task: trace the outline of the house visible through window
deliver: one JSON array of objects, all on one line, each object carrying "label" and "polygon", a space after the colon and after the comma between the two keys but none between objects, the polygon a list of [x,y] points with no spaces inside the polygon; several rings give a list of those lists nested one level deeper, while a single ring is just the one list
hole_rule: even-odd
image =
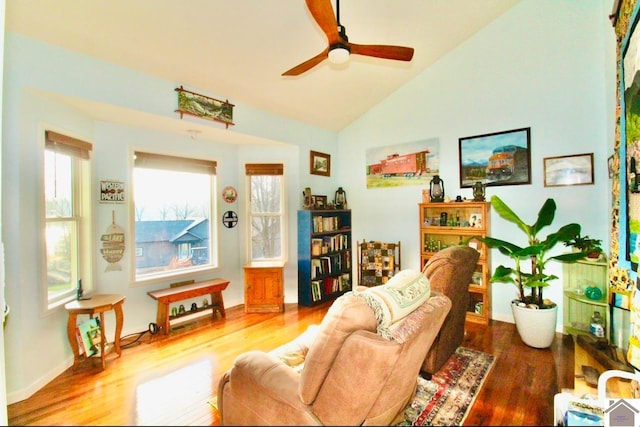
[{"label": "house visible through window", "polygon": [[249,252],[251,261],[262,261],[283,260],[285,256],[283,251],[285,222],[283,164],[247,164],[245,169],[248,180],[249,194],[248,200],[249,202],[250,246]]},{"label": "house visible through window", "polygon": [[45,157],[44,166],[45,212],[46,282],[47,308],[51,309],[75,298],[79,280],[84,280],[83,285],[85,289],[92,289],[92,245],[91,228],[90,169],[89,160],[92,147],[90,143],[51,131],[45,131]]},{"label": "house visible through window", "polygon": [[140,152],[135,152],[133,183],[133,198],[135,221],[135,281],[141,281],[168,277],[217,266],[215,215],[214,203],[216,162],[207,160],[187,158]]}]

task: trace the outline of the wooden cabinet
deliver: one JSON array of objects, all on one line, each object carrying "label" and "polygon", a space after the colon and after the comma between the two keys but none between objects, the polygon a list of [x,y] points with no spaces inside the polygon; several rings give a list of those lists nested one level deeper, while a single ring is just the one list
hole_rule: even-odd
[{"label": "wooden cabinet", "polygon": [[469,286],[469,304],[467,308],[467,322],[488,324],[491,314],[491,287],[489,283],[490,273],[490,253],[486,245],[471,237],[476,236],[486,237],[490,228],[490,202],[444,202],[440,203],[419,203],[419,229],[421,269],[422,269],[434,253],[449,246],[458,245],[468,240],[468,244],[474,247],[479,251],[480,255],[472,281]]},{"label": "wooden cabinet", "polygon": [[284,262],[278,262],[268,263],[264,262],[255,262],[244,266],[245,287],[244,290],[244,307],[246,313],[253,312],[284,312],[284,294],[283,287],[284,283],[283,274]]},{"label": "wooden cabinet", "polygon": [[351,210],[298,210],[298,301],[300,305],[311,306],[334,299],[352,289],[351,249],[352,245],[351,222]]},{"label": "wooden cabinet", "polygon": [[[608,278],[608,265],[606,261],[602,262],[584,260],[573,263],[563,263],[563,324],[564,332],[571,335],[590,334],[590,319],[594,312],[598,311],[604,320],[605,338],[610,339],[611,320],[610,316]],[[586,287],[597,287],[603,297],[594,300],[587,297]]]}]

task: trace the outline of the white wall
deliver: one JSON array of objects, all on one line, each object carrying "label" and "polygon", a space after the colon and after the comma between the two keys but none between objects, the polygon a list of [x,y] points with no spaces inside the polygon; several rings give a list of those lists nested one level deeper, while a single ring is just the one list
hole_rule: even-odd
[{"label": "white wall", "polygon": [[[288,182],[289,258],[285,273],[285,301],[297,302],[296,215],[303,187],[310,186],[314,194],[332,195],[339,185],[347,191],[349,206],[353,209],[354,239],[375,238],[403,241],[403,268],[418,266],[417,204],[421,199],[421,187],[366,190],[364,156],[367,148],[438,137],[441,143],[441,170],[448,195],[471,195],[471,190],[458,190],[457,138],[461,137],[528,126],[532,128],[532,185],[489,189],[514,205],[517,211],[538,208],[545,196],[555,197],[559,204],[558,224],[574,219],[584,224],[585,231],[608,242],[608,216],[606,163],[612,131],[614,96],[614,60],[602,53],[615,51],[612,28],[605,25],[610,1],[525,0],[338,135],[237,104],[234,111],[235,124],[225,134],[258,137],[274,144],[241,146],[227,144],[223,137],[216,141],[190,140],[188,136],[149,129],[143,122],[126,124],[92,120],[90,111],[64,105],[60,98],[76,98],[176,121],[174,88],[186,82],[166,81],[11,34],[5,34],[2,134],[2,240],[9,243],[6,252],[6,295],[12,311],[5,330],[6,384],[9,404],[28,397],[71,365],[72,357],[66,336],[66,314],[62,308],[46,316],[41,309],[43,261],[41,181],[42,157],[41,132],[45,124],[94,143],[93,181],[116,179],[129,183],[128,154],[131,147],[152,147],[217,159],[219,189],[231,184],[239,190],[239,201],[229,206],[218,197],[218,212],[232,208],[240,213],[238,228],[228,230],[221,226],[221,268],[214,274],[232,281],[224,296],[227,307],[243,303],[242,266],[245,259],[243,218],[245,195],[242,173],[243,163],[267,160],[283,161]],[[118,292],[126,295],[123,335],[144,330],[155,320],[155,303],[145,292],[162,286],[131,287],[128,281],[130,264],[122,260],[123,272],[104,273],[105,264],[96,246],[96,291],[104,293]],[[594,151],[596,166],[596,185],[548,190],[542,186],[542,157]],[[127,205],[96,205],[95,238],[106,230],[114,208],[119,225],[127,227]],[[332,178],[308,175],[309,149],[332,154]],[[494,288],[494,319],[510,319],[506,304],[513,294],[507,287]],[[496,218],[491,232],[500,238],[506,232]],[[107,332],[111,333],[112,317],[106,316]],[[127,240],[132,240],[131,229],[125,229]]]},{"label": "white wall", "polygon": [[[402,268],[419,268],[418,208],[424,186],[375,189],[366,189],[365,154],[368,148],[435,138],[440,140],[440,175],[445,183],[445,192],[453,199],[457,194],[472,199],[471,188],[459,189],[458,138],[531,126],[531,185],[487,187],[487,197],[497,194],[529,223],[534,223],[538,211],[547,197],[555,198],[558,208],[554,224],[558,226],[571,222],[582,223],[584,233],[603,239],[604,247],[609,245],[610,182],[607,172],[607,158],[613,151],[615,90],[615,39],[613,29],[607,17],[611,10],[610,1],[525,0],[388,98],[339,134],[339,157],[352,159],[352,163],[341,167],[338,172],[353,210],[353,239],[378,239],[402,242]],[[595,185],[547,188],[543,183],[543,158],[547,157],[594,152]],[[513,323],[509,302],[515,297],[515,287],[505,284],[494,284],[492,290],[492,318]],[[521,232],[492,213],[491,235],[510,241]],[[562,305],[562,282],[560,278],[544,295]],[[492,251],[492,266],[510,262],[496,251]],[[556,264],[552,272],[561,277],[561,265]],[[562,314],[559,310],[557,330],[561,332]]]},{"label": "white wall", "polygon": [[[162,80],[8,33],[6,39],[7,66],[4,75],[2,178],[3,191],[2,218],[3,241],[12,242],[6,255],[7,299],[12,311],[6,329],[7,394],[9,403],[27,398],[71,365],[73,359],[66,335],[67,312],[62,308],[46,314],[43,307],[44,258],[42,189],[43,131],[47,127],[93,143],[92,174],[95,201],[100,180],[113,179],[125,182],[127,198],[131,198],[130,162],[132,150],[153,148],[166,153],[208,158],[217,161],[217,203],[218,215],[227,210],[237,210],[240,221],[234,229],[228,229],[218,223],[220,266],[214,273],[196,278],[224,277],[232,282],[224,293],[225,305],[231,307],[243,303],[243,264],[245,260],[245,211],[244,166],[246,162],[271,161],[284,163],[287,186],[289,227],[288,233],[289,257],[285,270],[285,301],[297,303],[296,216],[303,187],[310,186],[324,193],[335,191],[333,179],[316,180],[308,175],[309,149],[336,155],[336,134],[237,104],[234,113],[237,124],[223,133],[219,141],[192,139],[186,132],[173,133],[151,129],[144,121],[144,117],[160,117],[165,120],[181,120],[174,111],[177,100],[174,89],[182,83]],[[131,213],[128,205],[99,204],[94,205],[95,277],[82,281],[99,293],[120,293],[125,295],[123,335],[148,330],[149,322],[155,322],[156,302],[147,295],[148,291],[168,286],[168,282],[145,286],[132,287],[130,283],[132,264],[129,259],[130,245],[121,263],[122,271],[105,272],[106,263],[99,253],[99,237],[111,223],[113,211],[117,224],[125,228],[126,242],[132,242]],[[106,106],[128,109],[136,119],[126,124],[93,119],[91,109]],[[240,190],[237,202],[227,205],[220,196],[220,190],[230,184]],[[225,143],[226,134],[233,141],[240,135],[260,139],[259,143],[243,145]],[[108,312],[105,320],[108,337],[113,335],[113,313]]]}]

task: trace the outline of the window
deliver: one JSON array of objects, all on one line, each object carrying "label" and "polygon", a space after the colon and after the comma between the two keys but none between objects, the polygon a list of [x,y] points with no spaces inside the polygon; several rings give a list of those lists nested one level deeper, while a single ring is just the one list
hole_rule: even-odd
[{"label": "window", "polygon": [[206,160],[178,157],[141,152],[135,152],[133,183],[133,192],[135,235],[135,282],[171,277],[210,268],[217,267],[216,223],[213,194],[216,194],[215,172],[217,162]]},{"label": "window", "polygon": [[246,174],[248,179],[249,195],[250,236],[251,236],[249,252],[251,261],[261,261],[282,260],[286,257],[283,252],[284,244],[284,229],[285,224],[284,215],[284,193],[283,164],[246,164]]},{"label": "window", "polygon": [[51,131],[45,131],[45,156],[44,167],[45,209],[46,284],[47,308],[51,309],[76,298],[77,283],[84,278],[83,288],[88,289],[92,288],[92,258],[93,250],[91,234],[90,166],[89,161],[92,144]]}]

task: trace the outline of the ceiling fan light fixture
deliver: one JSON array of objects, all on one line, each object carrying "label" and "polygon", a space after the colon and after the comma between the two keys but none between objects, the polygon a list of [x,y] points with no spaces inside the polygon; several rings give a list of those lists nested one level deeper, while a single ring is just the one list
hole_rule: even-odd
[{"label": "ceiling fan light fixture", "polygon": [[336,64],[341,64],[345,63],[349,60],[350,52],[349,47],[343,44],[338,44],[331,46],[328,54],[328,58],[331,63]]}]

